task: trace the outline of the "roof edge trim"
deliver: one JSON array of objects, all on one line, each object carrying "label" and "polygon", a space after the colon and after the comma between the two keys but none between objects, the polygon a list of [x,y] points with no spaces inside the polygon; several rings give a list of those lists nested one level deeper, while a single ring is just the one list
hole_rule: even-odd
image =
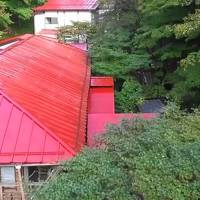
[{"label": "roof edge trim", "polygon": [[91,79],[90,86],[93,87],[114,87],[114,82],[113,77],[107,76],[108,77],[104,77],[92,76]]},{"label": "roof edge trim", "polygon": [[34,12],[50,11],[78,11],[76,10],[81,11],[94,11],[98,8],[100,4],[98,2],[95,6],[94,4],[94,7],[90,8],[84,8],[80,9],[82,8],[77,9],[73,8],[75,9],[70,9],[64,8],[66,9],[61,8],[55,9],[57,8],[50,8],[46,9],[48,8],[42,8],[46,5],[44,4],[40,6],[38,6],[34,8],[33,9]]},{"label": "roof edge trim", "polygon": [[[85,128],[85,132],[86,132],[87,122],[87,114],[88,104],[87,104],[89,93],[90,84],[91,68],[89,64],[88,63],[88,67],[86,69],[85,84],[83,86],[83,90],[81,100],[80,111],[79,118],[79,122],[77,132],[77,140],[76,144],[75,149],[78,149],[78,143],[80,135],[81,127],[82,124]],[[83,121],[83,119],[82,115],[86,115],[85,121]]]},{"label": "roof edge trim", "polygon": [[25,35],[21,35],[13,37],[3,40],[0,41],[0,44],[4,44],[5,42],[9,42],[13,40],[15,40],[20,41],[8,47],[1,51],[0,50],[0,55],[12,49],[17,46],[18,46],[26,41],[31,38],[35,36],[31,34],[23,34]]}]

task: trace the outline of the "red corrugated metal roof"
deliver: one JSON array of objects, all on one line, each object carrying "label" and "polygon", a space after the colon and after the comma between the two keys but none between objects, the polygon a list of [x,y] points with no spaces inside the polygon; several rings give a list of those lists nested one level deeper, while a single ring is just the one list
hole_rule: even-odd
[{"label": "red corrugated metal roof", "polygon": [[[84,146],[85,142],[86,113],[90,76],[90,69],[87,64],[88,59],[87,54],[77,48],[57,43],[42,37],[29,35],[23,40],[15,44],[0,52],[0,89],[14,101],[33,116],[45,127],[55,134],[65,145],[70,147],[74,152],[78,152]],[[40,142],[40,137],[35,134],[35,142]]]},{"label": "red corrugated metal roof", "polygon": [[89,99],[88,112],[91,113],[115,113],[115,109],[114,90],[114,82],[112,77],[92,77],[91,80],[91,85],[89,93]]},{"label": "red corrugated metal roof", "polygon": [[158,115],[154,113],[144,113],[142,114],[89,114],[88,117],[87,142],[90,147],[93,147],[91,146],[95,145],[95,137],[99,135],[104,134],[106,130],[106,126],[109,124],[116,124],[120,123],[122,119],[130,119],[139,118],[149,120],[157,117]]},{"label": "red corrugated metal roof", "polygon": [[48,0],[44,5],[36,7],[34,10],[37,11],[46,11],[63,10],[95,10],[98,6],[98,1],[96,0]]}]

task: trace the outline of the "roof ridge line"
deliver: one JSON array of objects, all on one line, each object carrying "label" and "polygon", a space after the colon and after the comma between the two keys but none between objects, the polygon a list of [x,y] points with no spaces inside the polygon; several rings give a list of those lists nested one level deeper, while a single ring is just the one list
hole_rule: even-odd
[{"label": "roof ridge line", "polygon": [[45,130],[47,134],[48,134],[60,143],[68,152],[74,156],[76,154],[74,150],[68,145],[65,143],[58,137],[48,128],[45,126],[37,119],[28,111],[21,106],[16,102],[13,100],[6,94],[0,89],[0,94],[14,105],[20,110],[24,113],[40,127]]},{"label": "roof ridge line", "polygon": [[50,39],[45,36],[41,35],[32,35],[38,37],[42,39],[44,39],[48,41],[53,42],[60,45],[61,46],[67,47],[68,46],[72,48],[76,48],[75,49],[80,51],[82,53],[86,55],[87,55],[89,54],[85,51],[76,47],[71,44],[65,43],[63,43],[56,41]]}]

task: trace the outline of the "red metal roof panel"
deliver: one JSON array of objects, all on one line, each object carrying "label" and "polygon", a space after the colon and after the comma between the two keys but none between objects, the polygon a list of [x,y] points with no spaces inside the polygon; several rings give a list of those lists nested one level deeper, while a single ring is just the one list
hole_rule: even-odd
[{"label": "red metal roof panel", "polygon": [[[59,142],[56,137],[49,131],[43,127],[36,121],[25,111],[19,106],[11,100],[0,90],[0,164],[12,164],[16,163],[20,164],[29,163],[46,163],[48,160],[48,163],[54,163],[58,162],[63,159],[59,155],[64,155],[66,159],[70,159],[74,154],[73,150],[70,150],[66,145]],[[48,158],[54,156],[53,160]],[[48,146],[46,145],[48,142]]]},{"label": "red metal roof panel", "polygon": [[[72,151],[77,152],[84,146],[85,142],[86,118],[87,102],[90,77],[90,69],[88,66],[88,59],[86,53],[74,47],[58,43],[39,36],[30,36],[16,44],[15,44],[0,52],[0,89],[14,101],[18,104],[46,128],[52,132],[57,137],[58,141],[69,147]],[[24,149],[25,153],[29,148],[33,155],[29,155],[25,162],[35,162],[38,155],[42,155],[44,145],[44,150],[52,145],[43,144],[42,141],[51,140],[47,137],[45,132],[37,127],[30,125],[32,118],[23,117],[22,120],[19,112],[14,113],[21,121],[21,124],[25,126],[20,129],[18,136],[20,138],[26,137],[26,142],[24,145],[22,140],[17,141]],[[9,138],[9,132],[5,131],[5,127],[10,119],[10,115],[12,108],[12,104],[3,102],[4,106],[0,109],[5,109],[0,128],[3,134],[8,134],[5,139]],[[23,154],[16,154],[13,159],[17,161],[17,156],[24,161]],[[53,160],[55,157],[55,153],[50,154],[47,160]],[[27,141],[31,138],[34,142],[28,147]],[[40,144],[37,140],[39,134],[42,139]],[[64,152],[59,157],[66,157]],[[30,132],[30,126],[34,129]],[[0,139],[0,146],[2,141]]]},{"label": "red metal roof panel", "polygon": [[96,0],[48,0],[44,5],[36,7],[34,10],[37,11],[45,11],[62,10],[95,10],[98,6],[98,1]]}]

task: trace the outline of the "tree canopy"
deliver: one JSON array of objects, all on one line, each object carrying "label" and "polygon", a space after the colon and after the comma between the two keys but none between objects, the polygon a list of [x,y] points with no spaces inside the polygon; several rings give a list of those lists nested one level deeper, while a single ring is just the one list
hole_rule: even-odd
[{"label": "tree canopy", "polygon": [[1,35],[6,34],[13,34],[12,31],[13,27],[14,27],[20,31],[20,29],[23,29],[25,25],[24,22],[27,22],[27,20],[33,28],[33,23],[30,21],[29,20],[32,18],[33,14],[32,8],[44,2],[44,0],[0,0],[0,31]]},{"label": "tree canopy", "polygon": [[[110,2],[113,5],[109,12],[104,13],[103,20],[99,22],[97,31],[91,39],[91,53],[93,60],[93,73],[102,75],[111,75],[115,77],[118,95],[123,89],[123,82],[130,78],[133,79],[132,84],[136,81],[140,82],[144,98],[164,97],[180,103],[184,108],[190,108],[199,105],[200,99],[200,85],[199,78],[200,74],[199,61],[199,38],[200,34],[199,19],[200,9],[198,1],[188,0],[167,1],[143,0],[129,0],[125,2],[111,1],[106,1],[106,3]],[[136,74],[139,72],[150,72],[152,77],[150,82],[141,83]],[[143,74],[145,80],[145,73]]]},{"label": "tree canopy", "polygon": [[[199,35],[200,31],[199,22],[199,5],[198,1],[187,0],[177,1],[156,1],[152,0],[150,1],[144,1],[141,11],[141,21],[135,37],[135,44],[137,48],[147,49],[151,57],[153,65],[158,68],[164,74],[161,80],[160,84],[171,83],[173,89],[166,94],[167,96],[184,101],[184,97],[188,96],[191,92],[196,93],[194,98],[196,98],[199,93],[199,80],[196,74],[200,75],[200,69],[198,66],[200,60],[198,59],[199,49]],[[191,97],[191,100],[196,100]]]},{"label": "tree canopy", "polygon": [[110,126],[107,132],[107,135],[100,139],[101,144],[107,144],[98,149],[86,149],[78,156],[65,164],[61,173],[55,178],[43,186],[41,190],[35,194],[33,199],[42,200],[62,200],[66,199],[99,200],[105,199],[136,200],[146,200],[151,199],[158,200],[162,199],[185,200],[197,200],[200,195],[200,138],[199,134],[200,122],[200,114],[197,110],[194,114],[187,114],[178,110],[176,106],[172,105],[166,112],[163,118],[158,119],[151,121],[143,121],[139,120],[129,121],[124,121],[118,126]]}]

